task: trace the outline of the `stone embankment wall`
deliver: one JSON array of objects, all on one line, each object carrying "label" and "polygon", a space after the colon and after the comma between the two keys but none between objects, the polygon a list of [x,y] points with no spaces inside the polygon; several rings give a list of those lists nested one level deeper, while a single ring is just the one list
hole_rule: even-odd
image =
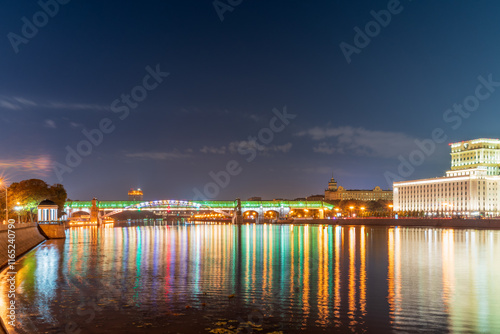
[{"label": "stone embankment wall", "polygon": [[[37,226],[37,223],[31,223],[27,224],[14,224],[15,228],[13,230],[15,234],[14,242],[15,246],[15,254],[17,259],[25,253],[46,239],[40,233]],[[8,264],[8,245],[10,244],[8,240],[8,224],[0,224],[0,269],[2,269]]]},{"label": "stone embankment wall", "polygon": [[[40,233],[36,223],[29,223],[27,224],[14,224],[15,228],[11,230],[14,232],[15,238],[12,239],[15,246],[15,256],[17,260],[24,254],[39,244],[47,239]],[[8,224],[0,224],[0,271],[8,264],[8,245],[10,245],[8,234]],[[0,319],[0,334],[7,334],[2,319]]]},{"label": "stone embankment wall", "polygon": [[318,224],[341,225],[354,225],[377,226],[398,226],[421,227],[434,227],[457,228],[475,228],[498,229],[500,228],[500,219],[447,219],[443,218],[434,219],[404,218],[400,219],[380,218],[367,218],[359,219],[355,218],[351,219],[337,219],[333,220],[329,219],[318,219],[312,220],[294,221],[294,224]]},{"label": "stone embankment wall", "polygon": [[49,239],[62,239],[66,238],[65,231],[65,226],[62,224],[40,224],[39,227],[41,230],[42,235]]}]

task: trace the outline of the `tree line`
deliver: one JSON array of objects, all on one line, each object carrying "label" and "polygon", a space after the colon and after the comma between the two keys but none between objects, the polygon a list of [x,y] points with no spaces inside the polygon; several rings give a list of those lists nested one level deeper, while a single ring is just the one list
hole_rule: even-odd
[{"label": "tree line", "polygon": [[[19,218],[21,222],[32,222],[36,221],[37,211],[37,207],[40,202],[46,199],[50,200],[58,205],[58,216],[62,215],[65,203],[67,199],[67,192],[62,184],[49,185],[41,179],[30,179],[12,183],[7,189],[7,205],[9,217],[15,219]],[[3,190],[0,194],[2,196],[2,200],[0,200],[0,207],[2,210],[4,220],[6,216],[6,203],[5,198],[6,194]]]}]

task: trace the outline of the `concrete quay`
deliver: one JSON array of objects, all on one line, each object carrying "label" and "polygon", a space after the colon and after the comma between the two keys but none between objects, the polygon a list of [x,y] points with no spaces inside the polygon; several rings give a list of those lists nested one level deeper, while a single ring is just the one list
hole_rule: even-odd
[{"label": "concrete quay", "polygon": [[322,219],[300,220],[294,220],[292,224],[312,224],[317,225],[321,224],[347,226],[351,225],[378,226],[390,226],[413,227],[429,227],[452,228],[467,228],[496,229],[500,229],[500,219],[464,219],[434,218],[430,219],[424,218],[402,218],[398,219],[390,218],[345,218],[341,219]]},{"label": "concrete quay", "polygon": [[10,240],[13,240],[11,245],[15,245],[15,258],[18,259],[24,254],[46,239],[40,232],[36,223],[20,224],[12,224],[15,228],[11,229],[11,238],[9,238],[9,233],[8,224],[0,225],[0,269],[2,269],[8,264],[8,253],[9,247],[7,246],[11,244]]}]

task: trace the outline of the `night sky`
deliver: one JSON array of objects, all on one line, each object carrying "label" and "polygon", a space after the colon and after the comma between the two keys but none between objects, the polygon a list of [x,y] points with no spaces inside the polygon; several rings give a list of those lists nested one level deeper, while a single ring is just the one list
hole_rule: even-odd
[{"label": "night sky", "polygon": [[[5,1],[0,12],[0,111],[1,127],[0,168],[11,182],[38,177],[50,184],[63,183],[70,199],[126,200],[129,188],[143,188],[146,199],[194,199],[197,191],[209,199],[233,199],[237,197],[292,198],[323,193],[332,174],[345,188],[388,188],[387,172],[397,175],[402,160],[418,162],[403,177],[411,179],[442,176],[450,165],[448,142],[499,137],[500,77],[500,1],[487,1],[331,1],[284,1],[232,0],[210,1],[129,1],[61,0],[57,9],[51,0],[45,15],[37,1]],[[421,157],[415,140],[428,141],[439,127],[447,138]],[[472,111],[453,111],[453,105],[467,103]],[[219,186],[215,184],[210,173],[219,175]],[[372,36],[361,37],[367,26]],[[67,160],[68,150],[76,152]],[[382,23],[373,23],[375,14]]]}]

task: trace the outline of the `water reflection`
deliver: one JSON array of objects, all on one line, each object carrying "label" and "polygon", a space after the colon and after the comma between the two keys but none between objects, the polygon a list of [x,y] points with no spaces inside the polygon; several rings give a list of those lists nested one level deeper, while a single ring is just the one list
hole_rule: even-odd
[{"label": "water reflection", "polygon": [[[91,330],[96,333],[115,331],[140,332],[146,328],[153,332],[178,331],[204,331],[225,319],[232,319],[235,325],[248,322],[259,323],[266,330],[325,332],[335,329],[342,332],[384,332],[395,330],[412,332],[421,330],[442,331],[500,332],[500,287],[494,280],[500,278],[496,258],[500,252],[500,231],[407,228],[271,225],[207,225],[141,226],[96,228],[76,227],[68,230],[68,239],[46,242],[25,256],[18,265],[17,285],[18,325],[14,332],[30,333],[34,330],[58,333],[70,323],[84,332]],[[0,285],[0,315],[6,320],[7,286],[3,278]]]},{"label": "water reflection", "polygon": [[396,228],[388,230],[388,249],[389,257],[388,278],[389,288],[388,299],[390,306],[391,321],[396,329],[407,331],[430,329],[437,331],[470,332],[498,332],[500,328],[500,289],[497,283],[500,271],[495,259],[500,253],[500,232],[483,230],[421,229],[409,229]]}]

